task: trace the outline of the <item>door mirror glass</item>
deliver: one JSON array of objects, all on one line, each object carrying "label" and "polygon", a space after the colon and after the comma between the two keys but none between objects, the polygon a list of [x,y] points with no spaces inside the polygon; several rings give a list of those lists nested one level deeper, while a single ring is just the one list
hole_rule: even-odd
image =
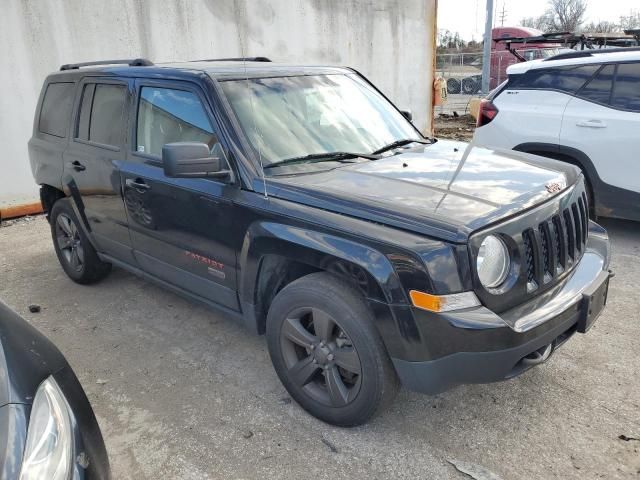
[{"label": "door mirror glass", "polygon": [[226,163],[221,157],[211,156],[209,149],[206,143],[192,142],[179,142],[166,144],[162,148],[162,157],[164,172],[167,177],[174,178],[190,178],[211,177],[218,178],[227,176],[231,173],[226,168]]}]

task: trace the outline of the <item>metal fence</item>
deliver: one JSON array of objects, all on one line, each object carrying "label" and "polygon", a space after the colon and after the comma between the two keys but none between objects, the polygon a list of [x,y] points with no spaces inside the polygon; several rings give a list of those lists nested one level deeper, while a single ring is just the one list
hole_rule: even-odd
[{"label": "metal fence", "polygon": [[[436,113],[451,113],[455,111],[460,114],[468,113],[468,106],[471,98],[481,96],[482,80],[483,54],[480,50],[476,52],[444,53],[436,55],[436,77],[441,77],[445,79],[447,87],[448,99],[447,103],[443,106],[436,108]],[[505,50],[498,50],[491,53],[490,74],[490,89],[494,88],[507,79],[506,71],[508,66],[521,62],[516,56]],[[517,50],[527,61],[547,57],[558,53],[558,48],[538,48]]]}]

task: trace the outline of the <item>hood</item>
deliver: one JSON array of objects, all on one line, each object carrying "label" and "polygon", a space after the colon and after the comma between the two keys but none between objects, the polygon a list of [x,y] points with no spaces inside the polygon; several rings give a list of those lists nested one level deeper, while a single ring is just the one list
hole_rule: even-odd
[{"label": "hood", "polygon": [[0,301],[0,407],[9,404],[31,404],[40,383],[50,375],[67,365],[61,353],[47,338],[8,307]]},{"label": "hood", "polygon": [[379,160],[354,164],[318,172],[282,177],[271,177],[270,184],[275,188],[269,193],[273,196],[447,240],[462,243],[474,231],[514,215],[524,210],[544,202],[575,184],[580,174],[577,168],[561,162],[510,150],[490,150],[462,142],[439,141],[431,145],[422,145]]}]

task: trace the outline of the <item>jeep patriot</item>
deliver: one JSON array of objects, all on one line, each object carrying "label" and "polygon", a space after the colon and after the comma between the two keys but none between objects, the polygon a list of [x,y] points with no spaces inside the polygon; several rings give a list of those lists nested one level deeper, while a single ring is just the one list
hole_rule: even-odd
[{"label": "jeep patriot", "polygon": [[266,338],[274,368],[288,392],[307,411],[326,422],[343,426],[362,424],[390,403],[400,384],[415,391],[434,394],[460,384],[490,382],[511,378],[544,361],[576,332],[585,333],[601,312],[607,298],[610,252],[606,231],[591,220],[583,175],[575,166],[515,151],[499,151],[425,137],[412,125],[410,113],[399,110],[367,79],[351,68],[277,64],[259,57],[159,64],[143,59],[68,64],[46,78],[37,107],[29,150],[31,165],[50,224],[56,254],[67,276],[81,284],[97,283],[115,265],[220,311]]}]

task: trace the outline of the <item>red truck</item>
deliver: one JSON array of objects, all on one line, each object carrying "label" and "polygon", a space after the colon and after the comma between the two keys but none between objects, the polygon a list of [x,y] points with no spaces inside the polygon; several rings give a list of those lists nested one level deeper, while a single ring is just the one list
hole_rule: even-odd
[{"label": "red truck", "polygon": [[[562,45],[561,43],[550,43],[540,30],[524,27],[497,27],[492,30],[491,65],[490,74],[490,88],[493,89],[506,79],[506,70],[509,65],[520,62],[543,58],[557,54]],[[442,60],[439,74],[447,79],[447,89],[449,94],[465,94],[470,95],[480,92],[482,80],[481,72],[482,66],[482,52],[454,54],[441,54]],[[531,42],[526,41],[531,37]]]},{"label": "red truck", "polygon": [[[490,89],[494,88],[507,78],[506,70],[509,65],[523,61],[527,61],[544,58],[558,54],[559,50],[562,46],[560,43],[552,43],[546,42],[540,43],[533,39],[543,37],[543,32],[536,29],[524,27],[503,27],[497,27],[492,30],[492,40],[490,79]],[[511,38],[525,39],[531,37],[532,43],[525,42],[511,43],[505,40]]]}]

